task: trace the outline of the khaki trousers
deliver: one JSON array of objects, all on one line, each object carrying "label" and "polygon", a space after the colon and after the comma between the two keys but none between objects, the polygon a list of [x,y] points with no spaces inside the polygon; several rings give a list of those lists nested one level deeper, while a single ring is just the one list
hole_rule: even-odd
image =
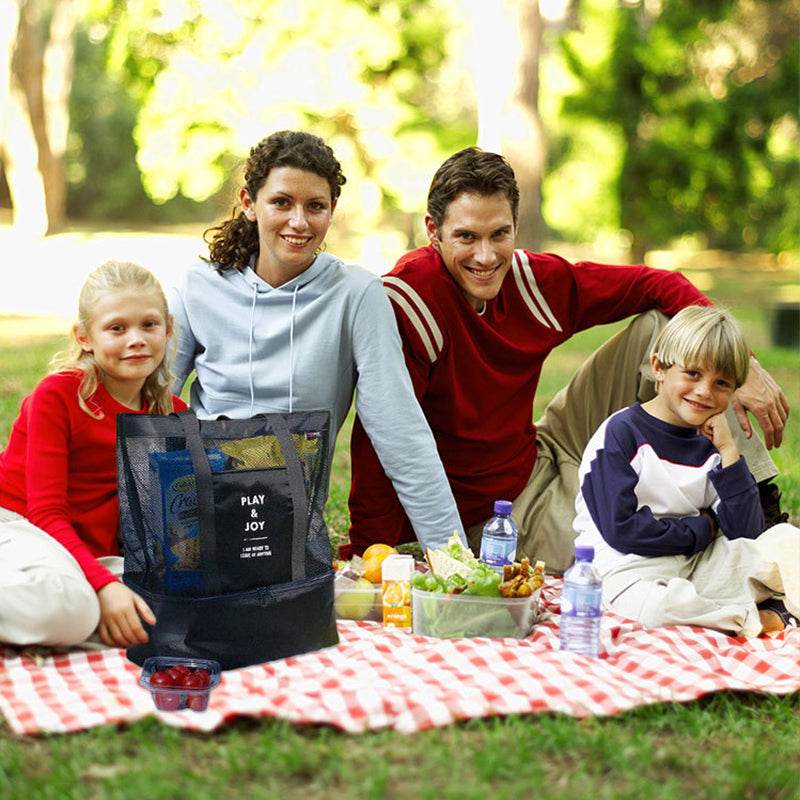
[{"label": "khaki trousers", "polygon": [[[554,397],[537,423],[537,459],[526,486],[513,502],[512,518],[519,528],[517,559],[527,555],[532,561],[543,560],[549,573],[559,574],[572,563],[575,533],[572,528],[578,484],[578,472],[583,452],[591,436],[604,420],[614,412],[637,401],[644,402],[655,396],[656,388],[650,365],[650,355],[657,336],[669,318],[660,312],[652,310],[634,318],[630,324],[593,353],[575,373],[567,386]],[[733,411],[728,409],[728,420],[738,447],[758,482],[774,477],[778,472],[761,439],[756,436],[746,440]],[[467,529],[468,543],[475,553],[479,552],[482,523]],[[559,357],[556,350],[551,358]]]}]

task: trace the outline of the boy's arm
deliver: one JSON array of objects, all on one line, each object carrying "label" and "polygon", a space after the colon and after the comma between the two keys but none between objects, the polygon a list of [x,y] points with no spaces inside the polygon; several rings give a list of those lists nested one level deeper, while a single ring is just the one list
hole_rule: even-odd
[{"label": "boy's arm", "polygon": [[719,499],[715,501],[713,507],[720,529],[728,539],[743,538],[756,538],[763,532],[765,523],[757,485],[743,458],[739,458],[735,463],[709,471],[709,479]]},{"label": "boy's arm", "polygon": [[707,437],[714,445],[720,453],[720,466],[710,471],[708,477],[716,495],[710,502],[719,527],[728,538],[756,538],[764,529],[764,518],[756,482],[739,452],[733,439],[727,420],[724,413],[710,417],[699,429],[699,433]]}]

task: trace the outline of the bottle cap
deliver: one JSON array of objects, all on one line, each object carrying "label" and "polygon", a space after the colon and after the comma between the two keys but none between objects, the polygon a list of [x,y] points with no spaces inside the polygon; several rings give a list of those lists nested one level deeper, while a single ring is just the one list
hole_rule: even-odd
[{"label": "bottle cap", "polygon": [[494,503],[494,514],[502,514],[506,515],[511,514],[513,507],[512,502],[505,500],[496,500]]},{"label": "bottle cap", "polygon": [[575,561],[592,561],[594,557],[594,547],[590,545],[581,545],[575,544]]}]

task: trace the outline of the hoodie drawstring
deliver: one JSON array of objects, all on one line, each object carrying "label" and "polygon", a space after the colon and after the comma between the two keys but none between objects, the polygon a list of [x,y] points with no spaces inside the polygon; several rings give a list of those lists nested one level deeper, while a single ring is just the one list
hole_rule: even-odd
[{"label": "hoodie drawstring", "polygon": [[254,377],[253,372],[254,327],[256,305],[258,290],[257,284],[252,283],[253,292],[251,310],[251,314],[249,338],[249,351],[248,356],[249,378],[250,402],[250,417],[254,416],[255,402]]},{"label": "hoodie drawstring", "polygon": [[[254,337],[255,314],[258,292],[258,284],[252,283],[253,290],[249,338],[248,365],[249,369],[250,417],[254,416],[255,410],[255,395],[253,365]],[[289,360],[288,405],[289,414],[293,411],[293,383],[294,361],[294,336],[296,305],[296,296],[300,287],[298,283],[294,288],[292,295],[292,303],[290,327]]]},{"label": "hoodie drawstring", "polygon": [[299,287],[298,283],[294,288],[292,296],[292,306],[290,326],[289,368],[289,413],[293,412],[293,384],[294,350],[294,335],[295,319],[296,297]]}]

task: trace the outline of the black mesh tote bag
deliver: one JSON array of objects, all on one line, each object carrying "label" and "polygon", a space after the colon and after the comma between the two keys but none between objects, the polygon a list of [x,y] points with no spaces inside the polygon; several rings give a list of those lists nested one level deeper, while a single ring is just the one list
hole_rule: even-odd
[{"label": "black mesh tote bag", "polygon": [[260,415],[246,420],[199,420],[191,410],[163,416],[120,413],[117,425],[117,457],[121,536],[124,555],[124,583],[144,598],[157,618],[154,626],[146,625],[149,643],[129,648],[126,655],[139,665],[149,656],[211,658],[229,669],[307,652],[337,643],[331,548],[322,512],[327,493],[330,438],[328,412],[302,412]]}]

